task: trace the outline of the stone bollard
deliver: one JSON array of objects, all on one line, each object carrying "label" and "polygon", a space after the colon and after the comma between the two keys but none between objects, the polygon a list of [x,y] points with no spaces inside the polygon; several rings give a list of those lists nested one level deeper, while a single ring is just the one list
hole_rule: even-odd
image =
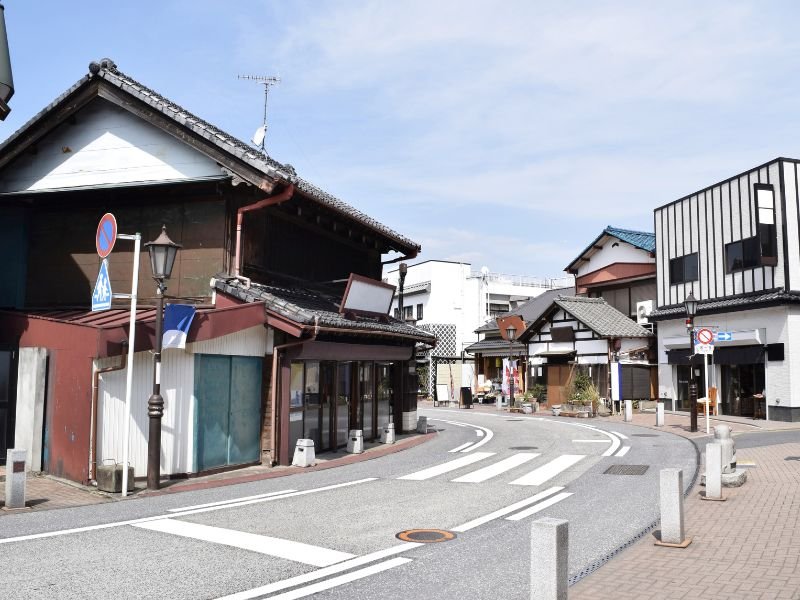
[{"label": "stone bollard", "polygon": [[348,439],[347,448],[347,453],[358,454],[363,453],[364,449],[363,444],[363,430],[350,430]]},{"label": "stone bollard", "polygon": [[427,416],[419,416],[417,422],[416,429],[417,433],[427,433]]},{"label": "stone bollard", "polygon": [[722,424],[714,426],[714,436],[715,442],[720,444],[722,456],[722,473],[728,474],[733,473],[736,469],[736,461],[735,444],[731,434],[731,430],[729,426]]},{"label": "stone bollard", "polygon": [[663,427],[665,423],[665,419],[664,402],[657,402],[656,413],[656,426]]},{"label": "stone bollard", "polygon": [[631,422],[633,418],[632,400],[624,400],[624,422]]},{"label": "stone bollard", "polygon": [[395,434],[394,423],[390,422],[381,428],[380,435],[380,442],[384,444],[395,444]]},{"label": "stone bollard", "polygon": [[682,469],[670,468],[660,470],[660,504],[661,526],[661,538],[657,545],[685,547],[691,542],[691,538],[685,539],[684,522],[683,483]]},{"label": "stone bollard", "polygon": [[530,595],[531,600],[567,600],[568,596],[568,521],[554,518],[542,518],[531,522],[531,562]]},{"label": "stone bollard", "polygon": [[5,490],[5,509],[25,509],[26,497],[26,450],[22,449],[9,449],[7,452],[6,473]]},{"label": "stone bollard", "polygon": [[723,500],[722,495],[722,448],[721,444],[715,442],[706,445],[706,458],[705,481],[706,486],[705,495],[705,499],[712,500]]},{"label": "stone bollard", "polygon": [[498,411],[502,409],[502,395],[498,394],[496,398],[496,410],[498,410]]},{"label": "stone bollard", "polygon": [[315,450],[314,441],[310,439],[298,439],[296,445],[292,466],[307,467],[314,466],[315,462]]}]

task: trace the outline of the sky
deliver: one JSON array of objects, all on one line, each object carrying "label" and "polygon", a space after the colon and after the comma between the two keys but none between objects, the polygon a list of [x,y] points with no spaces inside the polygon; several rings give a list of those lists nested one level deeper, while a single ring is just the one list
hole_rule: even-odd
[{"label": "sky", "polygon": [[800,157],[800,76],[800,37],[796,32],[800,6],[790,2],[643,2],[435,1],[141,0],[137,2],[38,0],[3,0],[15,86],[10,115],[0,126],[0,139],[7,137],[85,74],[91,61],[110,56],[123,72],[238,138],[248,141],[263,119],[263,87],[237,78],[239,74],[280,76],[269,96],[267,152],[278,161],[293,164],[299,175],[422,245],[420,260],[462,261],[500,273],[555,278],[608,225],[652,232],[654,208],[779,156]]}]

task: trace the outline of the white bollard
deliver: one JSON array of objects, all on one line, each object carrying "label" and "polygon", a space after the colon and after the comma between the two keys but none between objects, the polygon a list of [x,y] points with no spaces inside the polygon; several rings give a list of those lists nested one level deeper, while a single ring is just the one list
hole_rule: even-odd
[{"label": "white bollard", "polygon": [[665,423],[665,419],[664,402],[657,402],[656,419],[656,426],[663,427]]},{"label": "white bollard", "polygon": [[502,406],[502,395],[497,394],[499,395],[496,398],[496,410],[501,410]]},{"label": "white bollard", "polygon": [[347,453],[358,454],[363,453],[364,449],[363,444],[363,430],[350,430],[348,439],[347,448]]},{"label": "white bollard", "polygon": [[624,400],[624,422],[631,422],[633,418],[632,415],[633,415],[632,400]]},{"label": "white bollard", "polygon": [[310,439],[298,439],[296,445],[292,466],[307,467],[314,466],[315,462],[315,452],[314,441]]},{"label": "white bollard", "polygon": [[380,442],[384,444],[395,444],[395,434],[394,423],[390,422],[381,428],[380,435]]},{"label": "white bollard", "polygon": [[531,522],[531,562],[530,595],[531,600],[567,600],[568,596],[568,521],[554,518],[542,518]]},{"label": "white bollard", "polygon": [[417,433],[427,433],[427,416],[419,416],[417,422],[416,429]]},{"label": "white bollard", "polygon": [[705,498],[707,499],[722,500],[722,444],[714,442],[706,445],[706,460],[705,481],[706,485]]},{"label": "white bollard", "polygon": [[23,449],[7,449],[6,473],[5,490],[5,509],[21,509],[25,508],[26,488],[26,458],[27,452]]},{"label": "white bollard", "polygon": [[691,540],[685,540],[684,521],[683,486],[682,469],[670,468],[660,470],[660,497],[661,531],[660,545],[681,546],[687,545]]}]

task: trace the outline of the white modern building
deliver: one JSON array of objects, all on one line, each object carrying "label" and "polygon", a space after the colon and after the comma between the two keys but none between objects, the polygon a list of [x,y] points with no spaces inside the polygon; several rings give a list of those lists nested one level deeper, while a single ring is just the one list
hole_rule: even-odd
[{"label": "white modern building", "polygon": [[690,378],[689,339],[683,302],[691,294],[699,301],[695,326],[707,327],[717,334],[707,385],[702,360],[693,359],[694,376],[699,382],[700,397],[707,386],[717,389],[722,414],[757,417],[800,422],[800,249],[800,160],[779,158],[655,209],[657,273],[657,308],[649,317],[658,322],[659,397],[675,400],[677,409],[689,410],[688,385]]},{"label": "white modern building", "polygon": [[[430,260],[408,266],[403,288],[403,317],[408,321],[415,321],[416,325],[435,334],[438,339],[436,348],[425,357],[435,369],[429,369],[427,391],[432,393],[435,372],[436,382],[449,384],[452,380],[454,388],[473,385],[475,381],[474,362],[470,356],[465,363],[464,348],[480,340],[476,329],[487,321],[516,308],[523,303],[549,289],[574,285],[572,276],[553,279],[510,275],[491,272],[487,267],[474,271],[471,264],[438,260]],[[399,267],[395,265],[384,273],[385,281],[399,287]],[[396,293],[391,312],[399,317],[399,297]]]}]

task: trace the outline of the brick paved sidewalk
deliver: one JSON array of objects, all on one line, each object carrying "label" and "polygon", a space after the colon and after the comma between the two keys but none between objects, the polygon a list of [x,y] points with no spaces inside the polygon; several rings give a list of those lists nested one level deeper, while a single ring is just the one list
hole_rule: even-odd
[{"label": "brick paved sidewalk", "polygon": [[[28,508],[20,511],[8,511],[0,508],[0,519],[5,514],[10,514],[32,510],[43,510],[95,504],[111,501],[111,498],[91,488],[44,475],[29,473],[27,477],[26,490],[26,504]],[[4,507],[5,484],[3,481],[0,485],[0,507]]]},{"label": "brick paved sidewalk", "polygon": [[[685,503],[686,534],[693,542],[685,549],[656,547],[652,533],[618,555],[599,569],[570,588],[570,600],[632,599],[643,600],[699,599],[718,600],[729,599],[800,600],[800,462],[786,457],[800,457],[800,442],[736,450],[739,464],[752,462],[756,465],[748,469],[748,481],[742,488],[722,488],[726,502],[707,502],[699,498],[700,485],[690,491]],[[754,429],[745,419],[725,419],[736,434],[761,429],[797,429],[799,424],[782,424],[758,422]],[[667,414],[666,429],[688,437],[705,436],[704,422],[699,423],[701,431],[693,434],[688,431],[688,416]],[[655,416],[646,414],[634,416],[634,424],[654,428]]]}]

